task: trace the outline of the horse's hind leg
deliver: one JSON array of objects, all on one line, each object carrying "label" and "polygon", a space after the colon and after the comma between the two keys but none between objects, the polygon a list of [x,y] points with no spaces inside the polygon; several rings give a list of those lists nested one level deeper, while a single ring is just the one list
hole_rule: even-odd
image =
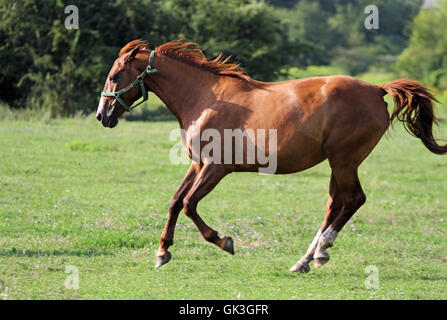
[{"label": "horse's hind leg", "polygon": [[209,227],[201,218],[198,214],[196,210],[198,202],[210,192],[221,180],[224,176],[228,173],[223,166],[210,164],[205,164],[196,179],[193,186],[183,200],[184,213],[195,223],[205,240],[215,244],[224,250],[234,255],[233,242],[230,237],[225,237],[221,238],[218,236],[218,232]]},{"label": "horse's hind leg", "polygon": [[176,192],[173,197],[170,204],[168,218],[161,236],[159,248],[156,255],[156,260],[155,269],[170,261],[171,255],[167,249],[173,244],[174,232],[178,216],[183,207],[183,200],[185,196],[193,185],[194,181],[200,170],[200,165],[196,164],[192,164],[188,170],[181,184]]},{"label": "horse's hind leg", "polygon": [[306,273],[310,271],[310,266],[309,264],[313,259],[314,254],[317,247],[318,241],[321,235],[338,215],[342,208],[342,200],[339,192],[338,192],[334,176],[332,173],[331,177],[329,191],[329,198],[327,203],[325,217],[321,226],[316,235],[314,239],[308,248],[306,253],[289,271],[295,272]]},{"label": "horse's hind leg", "polygon": [[340,212],[320,236],[313,256],[314,267],[318,268],[328,262],[329,258],[326,249],[332,246],[337,235],[352,216],[366,201],[366,197],[362,189],[357,172],[359,166],[375,147],[389,126],[389,116],[383,99],[377,96],[363,102],[359,101],[355,108],[362,112],[346,111],[346,105],[343,112],[336,112],[337,116],[332,119],[332,126],[328,133],[323,146],[326,155],[329,161],[336,184],[338,193],[342,203],[342,207]]},{"label": "horse's hind leg", "polygon": [[337,235],[346,223],[359,208],[365,203],[366,199],[360,184],[357,173],[357,167],[345,167],[343,168],[333,168],[333,172],[337,183],[337,187],[341,194],[343,203],[343,206],[339,214],[321,235],[319,239],[313,256],[314,262],[314,267],[318,268],[327,263],[329,259],[329,255],[326,251],[326,249],[332,246]]}]

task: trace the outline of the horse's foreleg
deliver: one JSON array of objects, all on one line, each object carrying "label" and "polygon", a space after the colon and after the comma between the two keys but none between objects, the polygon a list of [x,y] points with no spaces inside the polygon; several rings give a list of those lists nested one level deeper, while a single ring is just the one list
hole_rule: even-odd
[{"label": "horse's foreleg", "polygon": [[357,168],[348,167],[341,169],[333,169],[334,174],[337,182],[337,187],[340,192],[342,197],[343,205],[341,212],[339,214],[329,226],[321,235],[319,239],[313,256],[314,262],[314,267],[318,268],[327,263],[329,259],[329,255],[326,251],[327,248],[332,247],[335,239],[339,232],[356,211],[365,203],[366,199],[360,184],[357,173]]},{"label": "horse's foreleg", "polygon": [[234,255],[233,243],[232,239],[228,237],[219,238],[218,232],[209,227],[201,218],[198,214],[196,210],[198,202],[210,192],[221,180],[227,173],[223,166],[209,164],[205,164],[196,179],[193,186],[183,200],[184,213],[192,220],[199,230],[204,238],[206,240],[217,245],[222,249]]},{"label": "horse's foreleg", "polygon": [[195,179],[200,170],[200,166],[197,164],[192,164],[188,170],[181,184],[176,192],[173,197],[170,204],[168,218],[161,236],[159,248],[157,252],[155,268],[157,268],[170,261],[171,255],[167,249],[173,244],[174,232],[178,216],[180,212],[183,207],[183,200],[185,196],[193,185]]},{"label": "horse's foreleg", "polygon": [[325,217],[321,226],[314,239],[308,248],[306,253],[294,266],[290,268],[290,271],[295,272],[306,273],[310,271],[310,267],[309,264],[313,259],[314,254],[317,247],[318,242],[321,235],[338,215],[340,213],[342,206],[342,202],[338,192],[334,176],[332,173],[331,177],[329,191],[329,197],[326,208]]}]

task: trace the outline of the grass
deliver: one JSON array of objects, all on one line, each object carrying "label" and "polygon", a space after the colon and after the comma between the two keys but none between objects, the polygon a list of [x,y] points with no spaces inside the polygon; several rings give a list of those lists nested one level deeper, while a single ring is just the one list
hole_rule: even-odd
[{"label": "grass", "polygon": [[[187,169],[187,165],[174,165],[169,162],[169,150],[177,142],[168,140],[170,131],[179,127],[175,122],[144,123],[123,121],[113,130],[102,128],[91,117],[42,122],[13,120],[0,122],[0,294],[7,292],[10,299],[447,299],[447,294],[447,158],[431,154],[419,141],[406,133],[399,124],[383,139],[361,168],[360,177],[369,200],[349,222],[330,250],[331,260],[325,267],[303,275],[287,271],[306,250],[323,218],[330,172],[327,162],[296,175],[273,176],[239,173],[228,176],[198,206],[202,218],[223,235],[232,236],[235,241],[236,256],[232,256],[203,240],[189,219],[182,214],[179,218],[171,262],[157,270],[153,269],[154,257],[165,220],[170,199]],[[64,284],[69,274],[64,272],[68,266],[75,266],[79,272],[79,290],[66,289]],[[379,272],[379,289],[367,289],[365,267],[375,265]],[[443,122],[438,136],[447,137],[447,123]]]}]

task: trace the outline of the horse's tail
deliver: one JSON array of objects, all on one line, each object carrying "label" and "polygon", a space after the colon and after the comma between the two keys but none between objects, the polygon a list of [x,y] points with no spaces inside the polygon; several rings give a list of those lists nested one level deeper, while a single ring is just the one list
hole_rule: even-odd
[{"label": "horse's tail", "polygon": [[419,138],[430,151],[436,154],[443,154],[447,153],[447,145],[442,146],[437,143],[433,135],[433,123],[438,124],[434,113],[433,106],[433,102],[439,102],[430,92],[430,91],[419,83],[414,81],[405,80],[401,79],[385,84],[379,87],[384,91],[384,95],[389,94],[393,99],[395,103],[395,108],[391,117],[391,122],[396,118],[404,123],[405,129],[414,136]]}]

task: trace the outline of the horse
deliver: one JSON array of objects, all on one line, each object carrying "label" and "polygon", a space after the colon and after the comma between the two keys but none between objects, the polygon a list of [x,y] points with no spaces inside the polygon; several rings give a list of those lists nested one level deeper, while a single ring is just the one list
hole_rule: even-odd
[{"label": "horse", "polygon": [[[276,82],[263,82],[254,80],[247,75],[239,64],[231,62],[221,54],[212,60],[207,58],[197,43],[177,40],[162,44],[152,50],[145,40],[135,40],[126,44],[120,51],[108,75],[97,111],[96,118],[105,127],[114,128],[118,123],[118,119],[123,113],[132,109],[131,105],[142,97],[147,98],[147,90],[157,95],[175,116],[182,131],[182,141],[190,159],[195,159],[193,141],[195,136],[208,129],[221,134],[226,130],[274,130],[276,134],[276,145],[263,147],[268,154],[275,154],[276,164],[274,174],[291,174],[305,170],[327,160],[332,171],[329,186],[329,195],[322,224],[306,252],[289,271],[305,273],[310,271],[310,262],[314,260],[314,268],[319,268],[329,261],[328,248],[332,247],[337,236],[347,222],[366,201],[358,176],[358,168],[378,143],[393,121],[397,119],[402,122],[409,133],[420,139],[429,150],[436,154],[447,154],[447,145],[441,145],[435,140],[432,129],[437,123],[432,104],[438,102],[431,92],[418,82],[402,79],[381,85],[375,85],[347,76],[316,77]],[[222,237],[202,220],[196,209],[199,201],[203,198],[227,175],[234,172],[255,172],[266,166],[256,156],[254,161],[248,162],[248,143],[257,146],[258,142],[247,134],[242,150],[242,162],[222,162],[199,158],[192,162],[183,180],[171,200],[167,220],[162,233],[156,257],[156,269],[170,261],[171,253],[167,250],[173,243],[176,222],[181,210],[192,220],[205,240],[234,255],[234,241],[228,236]],[[391,96],[395,104],[394,110],[390,116],[384,97],[387,93]],[[223,151],[236,152],[234,142],[221,144]]]}]

